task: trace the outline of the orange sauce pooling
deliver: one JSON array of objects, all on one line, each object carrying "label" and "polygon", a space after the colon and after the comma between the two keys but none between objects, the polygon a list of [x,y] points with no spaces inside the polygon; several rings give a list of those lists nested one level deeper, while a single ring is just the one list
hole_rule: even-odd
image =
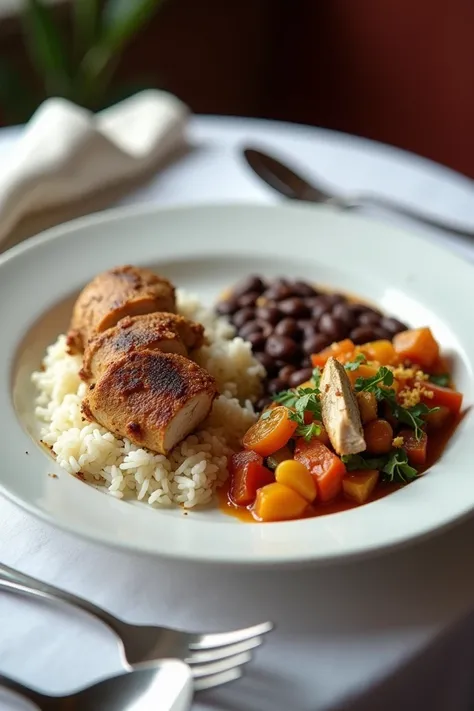
[{"label": "orange sauce pooling", "polygon": [[[328,503],[316,503],[308,508],[305,518],[309,518],[337,513],[367,505],[409,484],[395,484],[382,482],[377,485],[370,499],[364,504],[360,505],[341,496]],[[431,432],[428,441],[427,462],[419,471],[424,473],[440,458],[450,438],[463,418],[464,413],[452,421],[449,425],[436,431]],[[251,508],[238,507],[229,499],[230,478],[220,489],[217,493],[220,510],[225,513],[238,519],[243,522],[257,522],[252,513]]]}]

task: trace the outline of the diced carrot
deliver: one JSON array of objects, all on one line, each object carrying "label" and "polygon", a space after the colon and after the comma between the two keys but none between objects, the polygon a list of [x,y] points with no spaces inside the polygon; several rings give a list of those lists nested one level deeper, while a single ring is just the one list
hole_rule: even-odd
[{"label": "diced carrot", "polygon": [[415,466],[418,465],[422,465],[426,462],[428,438],[425,432],[423,432],[419,440],[417,440],[413,431],[408,429],[400,431],[399,436],[403,437],[403,443],[402,447],[406,451],[409,463]]},{"label": "diced carrot", "polygon": [[342,484],[345,497],[350,499],[359,504],[363,504],[368,500],[378,481],[379,473],[377,470],[356,470],[344,476]]},{"label": "diced carrot", "polygon": [[308,506],[308,501],[293,489],[278,482],[274,482],[263,487],[258,490],[253,512],[255,517],[259,520],[264,522],[290,520],[301,517]]},{"label": "diced carrot", "polygon": [[426,327],[404,331],[399,333],[394,336],[393,343],[396,354],[402,359],[406,359],[423,367],[431,367],[437,360],[439,356],[439,346],[433,335],[429,327]]},{"label": "diced carrot", "polygon": [[342,480],[346,470],[344,465],[341,460],[322,443],[318,440],[314,438],[307,442],[303,438],[299,438],[296,443],[294,458],[298,461],[305,465],[315,479],[316,483],[318,499],[322,502],[326,502],[336,497],[342,491]]},{"label": "diced carrot", "polygon": [[375,376],[378,371],[378,367],[364,364],[360,364],[359,367],[354,370],[346,371],[348,377],[353,387],[354,387],[355,383],[358,378],[371,378]]},{"label": "diced carrot", "polygon": [[377,362],[381,365],[391,365],[394,363],[396,354],[392,342],[388,340],[379,340],[371,342],[359,346],[359,350],[368,360]]},{"label": "diced carrot", "polygon": [[262,458],[254,452],[244,451],[236,454],[231,458],[229,466],[231,479],[230,493],[230,497],[234,504],[238,506],[247,506],[254,503],[258,489],[274,481],[273,473],[263,465]]},{"label": "diced carrot", "polygon": [[278,406],[265,412],[255,424],[251,426],[244,436],[242,441],[245,449],[254,451],[264,457],[268,456],[285,446],[294,433],[297,427],[297,423],[289,418],[290,411],[285,406]]},{"label": "diced carrot", "polygon": [[345,339],[335,343],[318,353],[311,356],[312,363],[314,367],[323,367],[331,356],[342,362],[344,362],[345,357],[354,352],[355,346],[353,342],[349,339]]},{"label": "diced carrot", "polygon": [[[461,408],[463,399],[463,394],[459,392],[443,386],[437,385],[428,381],[423,381],[423,390],[421,396],[422,401],[431,407],[446,407],[454,414],[458,414]],[[424,393],[431,393],[431,396]]]}]

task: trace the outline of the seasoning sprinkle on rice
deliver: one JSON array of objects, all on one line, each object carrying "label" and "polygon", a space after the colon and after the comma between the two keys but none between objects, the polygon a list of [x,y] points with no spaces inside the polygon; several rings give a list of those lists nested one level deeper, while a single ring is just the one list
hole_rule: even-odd
[{"label": "seasoning sprinkle on rice", "polygon": [[188,508],[209,503],[216,488],[224,482],[228,475],[227,458],[238,448],[240,439],[256,418],[251,401],[259,396],[264,369],[252,355],[250,345],[234,335],[234,328],[204,307],[197,298],[178,291],[178,310],[181,315],[203,324],[209,344],[196,353],[196,361],[216,379],[220,393],[209,416],[198,431],[184,439],[167,457],[135,446],[128,439],[116,437],[104,428],[83,418],[80,405],[88,387],[79,377],[82,359],[67,352],[65,335],[61,335],[47,350],[42,370],[34,373],[32,378],[38,390],[36,415],[43,425],[41,435],[43,442],[51,448],[62,468],[92,484],[104,488],[114,497],[139,500],[155,506],[181,505]]}]

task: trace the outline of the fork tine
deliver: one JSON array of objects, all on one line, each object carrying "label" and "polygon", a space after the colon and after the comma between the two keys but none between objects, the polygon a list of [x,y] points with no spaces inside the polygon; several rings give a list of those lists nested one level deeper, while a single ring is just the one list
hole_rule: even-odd
[{"label": "fork tine", "polygon": [[262,644],[262,637],[254,637],[238,643],[223,647],[212,648],[204,651],[192,651],[188,657],[184,661],[191,665],[216,661],[244,652],[249,651],[258,647]]},{"label": "fork tine", "polygon": [[189,642],[188,646],[190,650],[200,650],[221,647],[240,642],[254,637],[258,637],[267,633],[273,629],[273,624],[269,621],[250,627],[222,633],[216,633],[197,635]]},{"label": "fork tine", "polygon": [[251,652],[242,652],[242,653],[217,661],[196,665],[189,666],[194,679],[217,674],[239,667],[249,662],[252,658]]},{"label": "fork tine", "polygon": [[194,691],[202,691],[216,687],[237,680],[242,677],[243,673],[241,668],[238,667],[228,671],[200,678],[194,681]]}]

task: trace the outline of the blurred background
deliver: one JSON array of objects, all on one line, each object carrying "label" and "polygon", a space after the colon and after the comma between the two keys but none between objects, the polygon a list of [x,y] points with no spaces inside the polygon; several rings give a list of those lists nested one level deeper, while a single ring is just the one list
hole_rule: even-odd
[{"label": "blurred background", "polygon": [[0,0],[0,125],[24,122],[47,95],[60,94],[96,110],[146,87],[166,88],[188,103],[194,112],[281,119],[335,129],[381,141],[413,151],[474,178],[474,1],[454,0],[448,4],[438,0],[253,0],[17,0]]}]

